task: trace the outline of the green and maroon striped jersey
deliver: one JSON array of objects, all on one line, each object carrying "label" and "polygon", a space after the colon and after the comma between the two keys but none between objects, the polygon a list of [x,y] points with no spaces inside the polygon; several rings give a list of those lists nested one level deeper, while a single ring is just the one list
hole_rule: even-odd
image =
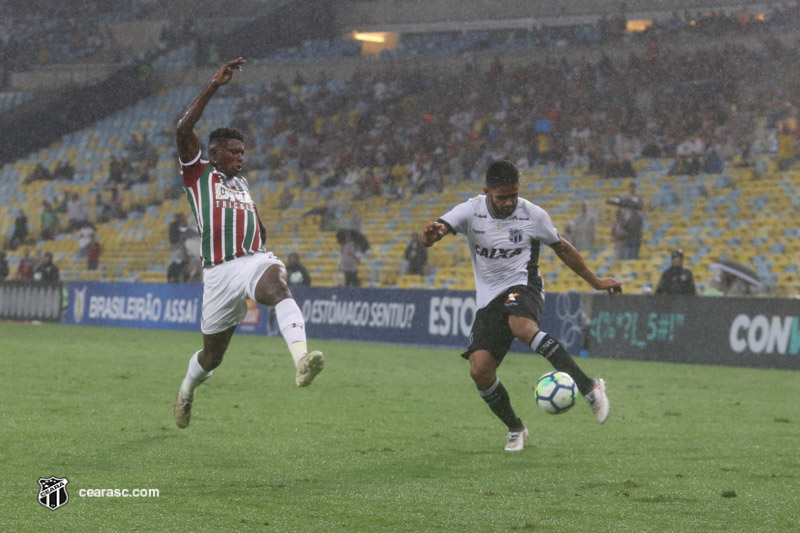
[{"label": "green and maroon striped jersey", "polygon": [[198,226],[201,237],[201,254],[204,268],[232,260],[241,256],[266,251],[265,246],[266,236],[262,231],[246,179],[241,176],[230,177],[218,171],[199,155],[189,164],[182,163],[181,171],[185,192]]}]

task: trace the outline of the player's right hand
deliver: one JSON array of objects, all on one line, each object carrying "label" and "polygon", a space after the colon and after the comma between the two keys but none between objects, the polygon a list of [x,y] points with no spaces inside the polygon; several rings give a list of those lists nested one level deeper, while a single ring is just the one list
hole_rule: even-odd
[{"label": "player's right hand", "polygon": [[444,224],[437,222],[428,222],[422,231],[422,241],[427,247],[442,239],[447,234],[448,230]]}]

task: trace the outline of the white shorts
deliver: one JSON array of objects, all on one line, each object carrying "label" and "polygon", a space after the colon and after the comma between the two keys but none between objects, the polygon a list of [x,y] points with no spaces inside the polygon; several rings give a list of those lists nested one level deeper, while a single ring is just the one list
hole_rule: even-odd
[{"label": "white shorts", "polygon": [[272,265],[283,265],[283,262],[270,252],[242,256],[230,261],[204,269],[203,280],[204,285],[202,311],[201,330],[204,334],[212,334],[221,332],[238,325],[245,316],[247,311],[246,297],[255,302],[255,292],[256,286],[263,273]]}]

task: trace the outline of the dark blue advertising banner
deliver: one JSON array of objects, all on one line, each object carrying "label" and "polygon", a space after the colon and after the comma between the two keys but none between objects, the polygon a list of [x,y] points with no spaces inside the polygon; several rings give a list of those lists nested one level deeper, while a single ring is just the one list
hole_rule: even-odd
[{"label": "dark blue advertising banner", "polygon": [[[559,340],[570,354],[581,354],[583,337],[588,338],[588,354],[595,357],[790,369],[800,369],[800,301],[788,299],[730,298],[554,293],[548,294],[540,327]],[[365,289],[305,287],[293,287],[292,291],[305,318],[307,335],[312,338],[445,347],[460,350],[466,349],[476,310],[475,297],[473,291]],[[202,306],[202,284],[70,282],[63,322],[70,324],[193,331],[199,332]],[[258,335],[280,335],[266,308],[248,301],[248,311],[237,332]],[[516,341],[512,351],[529,352],[529,348]]]},{"label": "dark blue advertising banner", "polygon": [[[292,287],[293,294],[304,315],[307,334],[310,338],[449,347],[457,349],[466,349],[476,310],[474,293],[470,291],[449,291]],[[63,322],[71,324],[194,331],[200,331],[202,300],[202,284],[122,283],[71,282],[69,289],[69,299]],[[570,353],[576,354],[580,351],[581,333],[581,297],[578,293],[548,294],[541,328],[559,339]],[[268,323],[269,310],[248,301],[248,313],[236,332],[242,333],[279,335],[274,319]],[[516,342],[512,350],[525,352],[530,349]]]},{"label": "dark blue advertising banner", "polygon": [[[300,287],[293,287],[292,291],[304,315],[307,333],[312,338],[334,339],[448,347],[466,350],[476,310],[475,295],[472,291],[361,289]],[[570,353],[576,354],[580,351],[581,331],[581,297],[578,293],[548,294],[541,326],[546,331],[560,340]],[[515,342],[512,351],[530,351],[527,347]]]},{"label": "dark blue advertising banner", "polygon": [[[70,282],[68,302],[62,322],[70,324],[193,331],[200,331],[201,310],[203,286],[199,284],[126,283]],[[266,335],[267,309],[248,301],[248,312],[236,332]]]},{"label": "dark blue advertising banner", "polygon": [[585,310],[591,321],[589,332],[591,355],[599,357],[697,363],[716,365],[800,369],[800,301],[787,299],[690,297],[659,295],[624,295],[618,296],[596,295],[585,299]]}]

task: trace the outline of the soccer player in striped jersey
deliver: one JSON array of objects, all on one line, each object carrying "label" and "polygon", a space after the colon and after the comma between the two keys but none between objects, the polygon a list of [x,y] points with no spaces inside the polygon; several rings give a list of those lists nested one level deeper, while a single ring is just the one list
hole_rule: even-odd
[{"label": "soccer player in striped jersey", "polygon": [[546,358],[559,371],[565,372],[571,376],[591,407],[597,421],[602,424],[608,416],[609,407],[604,380],[588,378],[556,339],[538,328],[544,304],[544,284],[538,268],[538,262],[541,242],[551,247],[559,259],[594,288],[614,294],[622,292],[622,283],[612,278],[601,279],[596,276],[573,246],[558,233],[546,211],[519,196],[519,171],[509,161],[495,161],[487,169],[484,193],[459,204],[436,221],[427,223],[421,233],[422,244],[431,246],[448,234],[465,233],[470,246],[476,287],[477,310],[468,348],[462,356],[470,361],[470,373],[481,396],[491,409],[509,428],[506,451],[521,451],[530,434],[511,406],[508,393],[495,374],[515,337]]},{"label": "soccer player in striped jersey", "polygon": [[296,365],[296,386],[308,387],[324,366],[324,355],[317,350],[308,354],[303,316],[288,287],[286,270],[283,262],[265,249],[266,233],[250,194],[247,181],[241,174],[244,156],[244,137],[238,130],[222,127],[211,132],[208,146],[209,161],[202,159],[199,139],[194,129],[206,106],[219,88],[231,81],[234,71],[241,71],[244,59],[238,58],[220,67],[212,79],[182,114],[177,124],[176,136],[184,188],[201,236],[201,253],[204,270],[203,281],[204,286],[201,327],[204,347],[192,356],[174,406],[174,418],[177,426],[183,428],[189,424],[196,388],[207,379],[220,364],[234,332],[247,312],[246,298],[274,307],[278,325]]}]

